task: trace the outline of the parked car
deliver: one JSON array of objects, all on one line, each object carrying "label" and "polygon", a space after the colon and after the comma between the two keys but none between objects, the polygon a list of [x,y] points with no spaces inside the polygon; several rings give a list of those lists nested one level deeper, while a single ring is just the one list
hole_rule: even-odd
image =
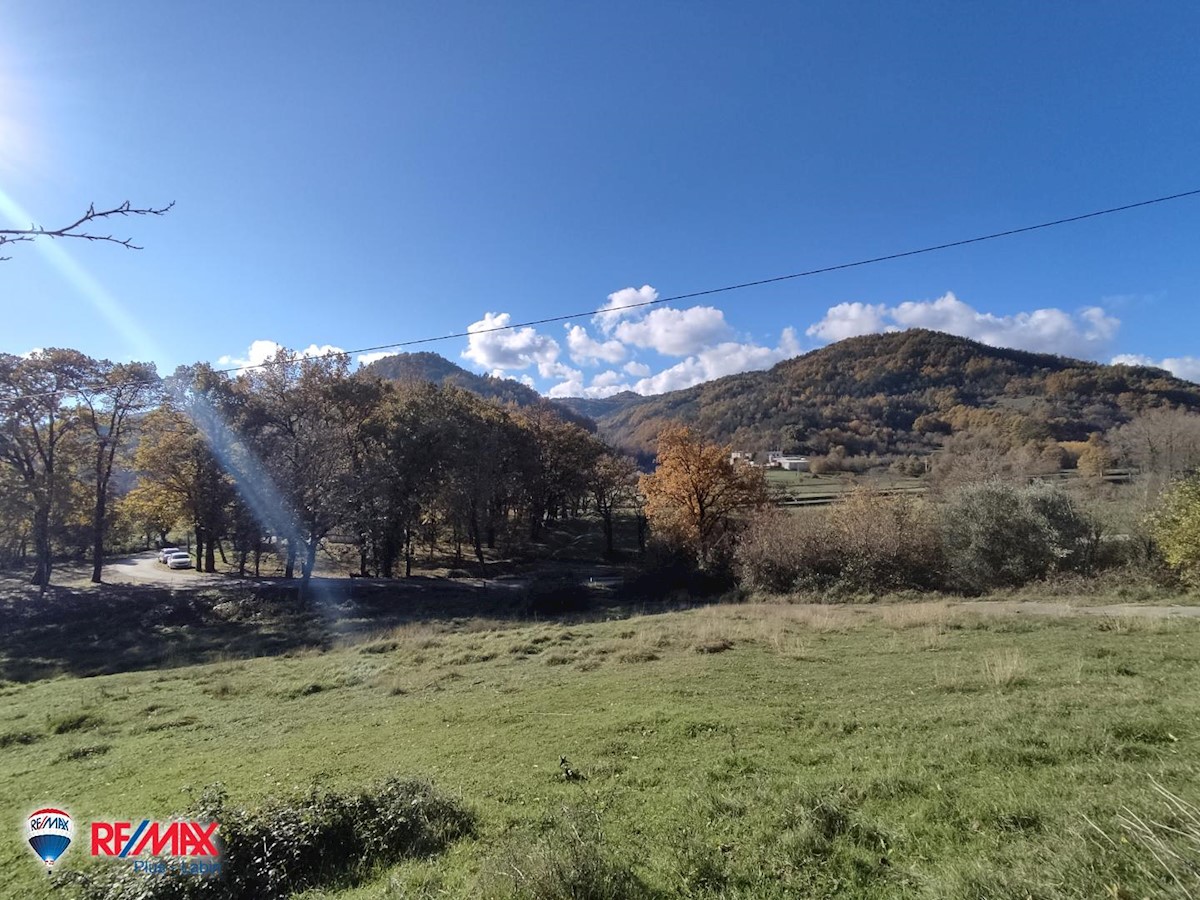
[{"label": "parked car", "polygon": [[163,547],[158,552],[158,559],[160,563],[166,563],[170,555],[177,553],[182,552],[178,547]]},{"label": "parked car", "polygon": [[186,569],[192,567],[192,562],[189,553],[178,551],[167,557],[167,564],[170,569]]}]

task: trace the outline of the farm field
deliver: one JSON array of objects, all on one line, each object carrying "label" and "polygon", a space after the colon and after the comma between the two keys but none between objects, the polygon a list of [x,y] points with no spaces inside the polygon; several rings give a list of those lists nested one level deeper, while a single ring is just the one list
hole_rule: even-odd
[{"label": "farm field", "polygon": [[[1109,615],[1025,616],[986,614],[969,603],[919,602],[868,606],[721,605],[640,615],[618,610],[577,622],[535,622],[461,615],[378,630],[330,622],[327,609],[290,622],[302,637],[268,646],[275,656],[192,663],[186,646],[162,660],[127,652],[130,671],[89,677],[43,671],[35,681],[9,680],[0,689],[0,789],[8,821],[17,822],[31,804],[62,802],[81,820],[104,815],[165,816],[185,810],[208,784],[221,783],[233,802],[252,805],[312,788],[357,789],[393,775],[426,778],[476,812],[478,832],[442,853],[308,891],[305,898],[572,896],[572,884],[608,885],[609,892],[573,896],[1026,898],[1183,896],[1143,845],[1121,827],[1123,810],[1163,822],[1170,812],[1155,784],[1193,803],[1200,799],[1200,621]],[[62,897],[19,841],[5,839],[0,862],[4,897]],[[143,651],[172,626],[147,621]],[[253,614],[264,623],[276,613],[261,604]],[[74,851],[62,865],[77,869],[84,855]]]}]

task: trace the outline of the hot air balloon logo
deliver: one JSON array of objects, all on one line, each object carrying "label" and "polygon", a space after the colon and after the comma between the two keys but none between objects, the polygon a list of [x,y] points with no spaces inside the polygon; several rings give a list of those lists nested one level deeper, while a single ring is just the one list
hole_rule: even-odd
[{"label": "hot air balloon logo", "polygon": [[73,832],[73,825],[70,815],[61,809],[53,808],[44,808],[31,813],[27,821],[28,840],[33,850],[50,871],[53,865],[66,851],[71,843]]}]

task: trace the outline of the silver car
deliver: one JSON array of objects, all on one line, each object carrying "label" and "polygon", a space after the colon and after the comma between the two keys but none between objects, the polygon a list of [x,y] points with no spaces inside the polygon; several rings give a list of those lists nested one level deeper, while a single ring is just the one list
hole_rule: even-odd
[{"label": "silver car", "polygon": [[167,557],[166,563],[170,569],[187,569],[192,567],[191,557],[187,552],[177,551]]}]

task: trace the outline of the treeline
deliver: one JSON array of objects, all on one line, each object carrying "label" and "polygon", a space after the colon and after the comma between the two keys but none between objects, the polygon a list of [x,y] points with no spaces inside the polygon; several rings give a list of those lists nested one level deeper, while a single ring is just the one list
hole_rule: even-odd
[{"label": "treeline", "polygon": [[463,390],[424,383],[396,384],[349,370],[345,359],[306,358],[284,350],[266,365],[233,376],[196,364],[160,380],[149,364],[116,365],[67,350],[48,350],[22,357],[0,356],[0,554],[8,565],[32,554],[35,583],[46,585],[55,556],[80,554],[79,523],[88,520],[97,581],[107,538],[122,531],[166,539],[179,526],[191,531],[198,568],[214,572],[218,556],[244,573],[268,552],[282,559],[285,577],[311,577],[323,542],[334,536],[357,547],[361,570],[388,576],[410,571],[416,546],[446,539],[483,561],[486,549],[538,540],[547,520],[597,510],[611,551],[613,511],[631,494],[635,468],[586,429],[562,420],[547,404],[521,407],[485,400]]},{"label": "treeline", "polygon": [[[686,566],[709,576],[708,583],[771,593],[808,592],[829,594],[943,590],[970,595],[1019,586],[1060,573],[1092,574],[1115,567],[1143,577],[1200,576],[1200,416],[1176,410],[1155,410],[1119,428],[1114,434],[1145,466],[1133,484],[1115,487],[1100,480],[1075,479],[1074,490],[1029,474],[1014,475],[973,465],[976,447],[947,466],[949,475],[923,496],[885,494],[861,486],[830,507],[786,511],[771,507],[762,469],[732,460],[728,449],[681,425],[665,429],[659,441],[656,472],[640,479],[659,565],[676,578],[687,577]],[[1086,442],[1079,453],[1092,453],[1096,475],[1103,471],[1104,440]]]}]

